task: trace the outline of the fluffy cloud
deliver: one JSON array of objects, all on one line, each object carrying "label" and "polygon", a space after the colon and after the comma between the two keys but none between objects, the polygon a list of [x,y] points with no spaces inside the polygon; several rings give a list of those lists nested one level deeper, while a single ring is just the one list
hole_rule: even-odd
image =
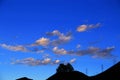
[{"label": "fluffy cloud", "polygon": [[77,29],[78,32],[82,32],[86,31],[88,26],[86,25],[80,25]]},{"label": "fluffy cloud", "polygon": [[58,60],[53,60],[50,58],[46,58],[39,60],[40,59],[36,59],[29,57],[31,58],[28,58],[17,60],[11,62],[11,64],[19,64],[23,65],[34,66],[47,65],[59,64],[60,62],[60,60],[56,59]]},{"label": "fluffy cloud", "polygon": [[100,23],[98,23],[94,25],[94,24],[87,25],[85,24],[78,26],[77,29],[78,32],[83,32],[91,29],[100,27]]},{"label": "fluffy cloud", "polygon": [[55,54],[59,54],[63,55],[67,54],[67,51],[64,49],[63,48],[59,49],[58,47],[54,47],[53,50],[53,51]]},{"label": "fluffy cloud", "polygon": [[16,51],[28,52],[28,49],[21,45],[13,46],[5,44],[0,44],[0,46],[4,48],[9,50]]},{"label": "fluffy cloud", "polygon": [[48,38],[45,38],[43,37],[37,40],[36,41],[34,45],[36,45],[47,46],[49,43],[50,42]]}]

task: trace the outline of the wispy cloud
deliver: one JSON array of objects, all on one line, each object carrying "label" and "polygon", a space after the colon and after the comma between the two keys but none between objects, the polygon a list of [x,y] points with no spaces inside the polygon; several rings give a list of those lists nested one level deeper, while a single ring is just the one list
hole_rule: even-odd
[{"label": "wispy cloud", "polygon": [[24,45],[10,45],[4,44],[0,44],[0,47],[5,48],[5,49],[18,52],[18,51],[22,52],[26,52],[37,53],[43,53],[46,49],[47,48],[42,48],[40,49],[36,47],[34,47],[30,48]]},{"label": "wispy cloud", "polygon": [[0,46],[6,49],[13,51],[17,51],[28,52],[29,50],[25,47],[21,45],[14,46],[5,44],[0,44]]},{"label": "wispy cloud", "polygon": [[109,47],[102,49],[103,48],[93,47],[88,47],[87,49],[81,50],[66,50],[63,48],[59,49],[58,47],[54,47],[53,50],[54,53],[58,55],[70,55],[83,56],[88,55],[94,58],[102,58],[113,57],[112,53],[111,55],[112,51],[116,48],[114,47]]},{"label": "wispy cloud", "polygon": [[60,62],[60,60],[56,59],[58,60],[52,60],[51,58],[37,59],[30,57],[31,58],[20,59],[12,61],[11,64],[19,64],[23,65],[34,66],[47,65],[59,64]]},{"label": "wispy cloud", "polygon": [[95,24],[92,24],[88,25],[84,24],[77,27],[77,31],[79,32],[83,32],[91,29],[100,27],[101,24],[99,23]]},{"label": "wispy cloud", "polygon": [[[28,58],[21,59],[13,60],[11,63],[11,64],[16,65],[23,65],[32,66],[36,66],[49,65],[54,65],[62,63],[65,63],[65,61],[62,61],[58,59],[54,60],[51,59],[53,58],[47,58],[49,57],[42,59],[37,59],[30,57]],[[72,63],[71,64],[75,62],[76,60],[76,58],[74,58],[68,61],[68,62]]]},{"label": "wispy cloud", "polygon": [[110,53],[115,49],[114,45],[113,47],[108,47],[99,51],[97,54],[93,56],[94,58],[101,57],[99,58],[110,57],[115,57]]},{"label": "wispy cloud", "polygon": [[41,61],[42,60],[34,60],[36,59],[29,57],[31,58],[27,58],[19,60],[12,61],[11,64],[22,64],[32,66],[40,65]]},{"label": "wispy cloud", "polygon": [[110,53],[116,48],[114,47],[108,47],[103,49],[95,47],[89,47],[88,49],[84,50],[79,50],[75,52],[74,53],[79,56],[89,55],[93,57],[94,58],[103,58],[112,57],[114,56]]}]

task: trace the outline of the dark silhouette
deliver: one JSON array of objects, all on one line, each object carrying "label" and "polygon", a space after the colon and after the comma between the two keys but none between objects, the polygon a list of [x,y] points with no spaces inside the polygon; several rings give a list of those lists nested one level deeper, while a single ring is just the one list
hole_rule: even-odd
[{"label": "dark silhouette", "polygon": [[55,70],[59,73],[60,72],[70,72],[74,71],[74,69],[71,64],[68,63],[67,65],[61,64],[59,66],[57,70]]},{"label": "dark silhouette", "polygon": [[[75,71],[71,64],[69,63],[65,65],[66,64],[60,64],[56,70],[56,73],[47,79],[48,80],[120,80],[120,62],[119,62],[110,68],[106,70],[101,73],[94,76],[88,76],[78,71]],[[15,79],[18,80],[32,80],[34,79],[30,79],[26,77],[22,77],[24,78]]]},{"label": "dark silhouette", "polygon": [[23,77],[15,80],[32,80],[34,79],[30,79],[26,77]]},{"label": "dark silhouette", "polygon": [[74,71],[74,70],[71,64],[68,63],[67,65],[62,64],[61,63],[57,69],[55,74],[47,79],[48,80],[120,80],[120,62],[119,62],[107,70],[101,73],[94,76],[88,76],[78,71]]},{"label": "dark silhouette", "polygon": [[115,80],[120,80],[120,62],[119,62],[113,66],[105,71],[97,75],[91,77],[92,80],[112,80],[110,79]]},{"label": "dark silhouette", "polygon": [[[87,80],[90,78],[88,76],[80,72],[76,71],[74,71],[74,69],[71,64],[68,63],[67,65],[62,64],[61,63],[57,69],[55,74],[47,79],[47,80]],[[73,78],[74,78],[75,79],[73,79]]]}]

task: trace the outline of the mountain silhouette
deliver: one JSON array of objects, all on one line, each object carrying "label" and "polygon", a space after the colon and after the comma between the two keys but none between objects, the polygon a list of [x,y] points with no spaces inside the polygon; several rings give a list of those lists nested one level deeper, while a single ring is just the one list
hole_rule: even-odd
[{"label": "mountain silhouette", "polygon": [[57,72],[46,80],[120,80],[120,62],[119,62],[113,66],[105,71],[101,73],[94,76],[88,76],[83,73],[79,72],[80,71],[75,71],[71,64],[68,63],[67,65],[61,64],[59,66],[56,70],[56,71]]},{"label": "mountain silhouette", "polygon": [[15,80],[32,80],[34,79],[30,79],[26,77],[23,77]]}]

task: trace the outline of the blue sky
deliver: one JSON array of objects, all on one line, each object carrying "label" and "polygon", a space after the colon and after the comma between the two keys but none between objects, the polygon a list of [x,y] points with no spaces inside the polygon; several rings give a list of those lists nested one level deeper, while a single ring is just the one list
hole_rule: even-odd
[{"label": "blue sky", "polygon": [[0,80],[14,80],[20,77],[26,76],[35,80],[44,80],[56,72],[57,66],[61,63],[65,63],[70,62],[74,66],[75,70],[78,70],[84,73],[86,68],[88,69],[88,75],[93,75],[97,74],[101,72],[101,65],[104,64],[104,70],[116,63],[112,60],[120,61],[119,47],[120,43],[119,44],[120,38],[120,27],[119,29],[120,23],[120,1],[118,0],[68,0],[43,0],[45,1],[39,0],[1,0],[0,3]]}]

